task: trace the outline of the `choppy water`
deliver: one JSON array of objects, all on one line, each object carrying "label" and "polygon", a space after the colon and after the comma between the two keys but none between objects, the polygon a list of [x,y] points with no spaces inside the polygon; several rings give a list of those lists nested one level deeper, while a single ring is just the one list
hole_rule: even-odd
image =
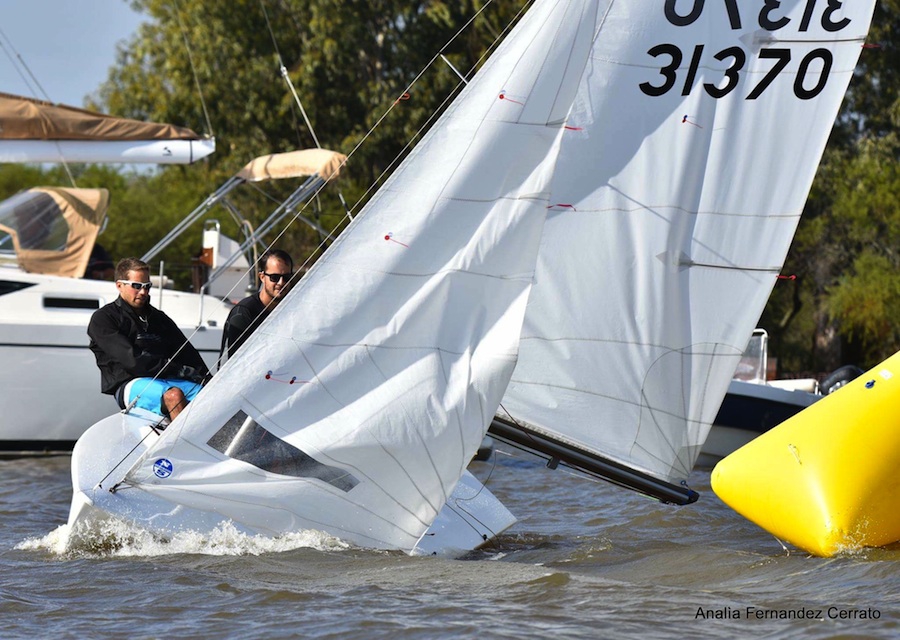
[{"label": "choppy water", "polygon": [[[192,636],[198,638],[582,638],[615,637],[769,638],[900,637],[900,548],[873,550],[831,559],[813,558],[797,550],[787,554],[777,541],[724,506],[709,489],[709,471],[695,471],[691,486],[702,494],[699,503],[685,507],[664,506],[615,487],[544,467],[537,459],[510,454],[501,447],[490,462],[473,463],[472,469],[520,520],[493,548],[456,560],[359,550],[318,534],[301,535],[274,544],[225,532],[213,539],[184,538],[165,545],[137,534],[121,549],[68,557],[55,550],[70,502],[69,457],[0,461],[0,638],[155,638]],[[816,619],[755,618],[757,610],[764,616],[812,614]],[[720,618],[702,618],[697,610],[711,611]],[[842,620],[836,615],[869,617]]]}]

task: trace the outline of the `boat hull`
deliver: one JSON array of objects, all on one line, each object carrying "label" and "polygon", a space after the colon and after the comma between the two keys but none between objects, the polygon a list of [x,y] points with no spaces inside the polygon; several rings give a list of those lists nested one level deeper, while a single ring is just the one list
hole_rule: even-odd
[{"label": "boat hull", "polygon": [[[124,521],[165,537],[184,531],[212,532],[227,520],[214,511],[206,511],[176,504],[136,487],[116,484],[160,435],[156,428],[160,416],[137,409],[128,414],[118,413],[97,422],[79,439],[72,453],[73,498],[68,521],[68,548],[90,547],[108,520]],[[411,554],[455,557],[485,545],[516,522],[515,517],[470,473],[466,472],[431,526],[421,537]],[[270,536],[288,532],[273,532],[262,522],[255,523],[249,518],[243,522],[228,521],[239,531],[251,535]]]},{"label": "boat hull", "polygon": [[703,468],[712,467],[721,459],[745,445],[755,438],[785,421],[820,399],[821,395],[800,390],[788,390],[765,384],[735,380],[730,383],[729,388],[695,465]]}]

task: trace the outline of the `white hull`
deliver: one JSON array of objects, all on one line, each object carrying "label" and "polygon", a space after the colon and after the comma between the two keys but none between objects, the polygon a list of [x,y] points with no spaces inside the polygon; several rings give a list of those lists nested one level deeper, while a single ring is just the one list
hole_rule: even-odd
[{"label": "white hull", "polygon": [[[77,548],[83,539],[89,545],[104,522],[110,519],[125,521],[152,532],[165,536],[184,531],[210,532],[223,524],[224,518],[217,513],[174,504],[160,497],[130,486],[115,487],[116,483],[158,438],[153,426],[160,417],[135,409],[131,414],[117,413],[102,420],[89,429],[76,444],[72,458],[73,499],[68,523],[69,533],[68,548]],[[515,523],[516,519],[474,476],[466,472],[436,519],[412,551],[413,555],[457,556],[484,545]],[[249,517],[243,522],[230,522],[237,530],[250,535],[275,536],[285,531],[272,531],[265,521]]]},{"label": "white hull", "polygon": [[[93,310],[114,300],[117,294],[112,282],[76,279],[24,273],[16,268],[0,268],[0,280],[6,290],[12,285],[26,285],[21,289],[0,295],[0,358],[4,371],[4,384],[0,386],[0,454],[66,452],[89,426],[117,409],[114,399],[100,393],[100,374],[88,345],[87,326]],[[215,362],[221,342],[221,329],[230,307],[210,296],[204,296],[202,315],[200,295],[166,290],[162,295],[162,309],[172,317],[210,365]],[[159,292],[155,288],[152,303],[159,307]]]}]

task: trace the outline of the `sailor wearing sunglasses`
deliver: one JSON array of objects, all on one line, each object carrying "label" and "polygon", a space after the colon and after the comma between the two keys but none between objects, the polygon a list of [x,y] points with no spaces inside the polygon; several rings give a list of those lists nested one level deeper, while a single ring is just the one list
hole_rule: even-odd
[{"label": "sailor wearing sunglasses", "polygon": [[258,276],[260,283],[259,290],[254,294],[242,300],[231,309],[223,329],[223,338],[219,361],[220,368],[226,359],[232,357],[234,353],[269,314],[283,295],[287,293],[293,274],[293,261],[289,254],[283,250],[273,249],[262,255],[258,262]]},{"label": "sailor wearing sunglasses", "polygon": [[197,393],[209,372],[200,355],[177,326],[167,315],[150,304],[151,283],[149,277],[149,266],[136,258],[126,258],[117,263],[115,275],[118,298],[94,312],[88,327],[90,345],[101,373],[101,392],[114,396],[123,410],[136,400],[136,406],[174,419]]}]

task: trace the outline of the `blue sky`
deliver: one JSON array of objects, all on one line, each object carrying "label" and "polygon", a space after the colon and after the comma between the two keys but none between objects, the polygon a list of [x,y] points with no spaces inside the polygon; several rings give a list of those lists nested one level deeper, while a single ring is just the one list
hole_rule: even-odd
[{"label": "blue sky", "polygon": [[27,75],[31,90],[9,57],[19,55],[53,102],[83,106],[85,97],[94,92],[107,77],[108,70],[115,62],[117,44],[130,38],[146,18],[132,10],[126,0],[4,0],[0,31],[0,91],[45,99]]}]

